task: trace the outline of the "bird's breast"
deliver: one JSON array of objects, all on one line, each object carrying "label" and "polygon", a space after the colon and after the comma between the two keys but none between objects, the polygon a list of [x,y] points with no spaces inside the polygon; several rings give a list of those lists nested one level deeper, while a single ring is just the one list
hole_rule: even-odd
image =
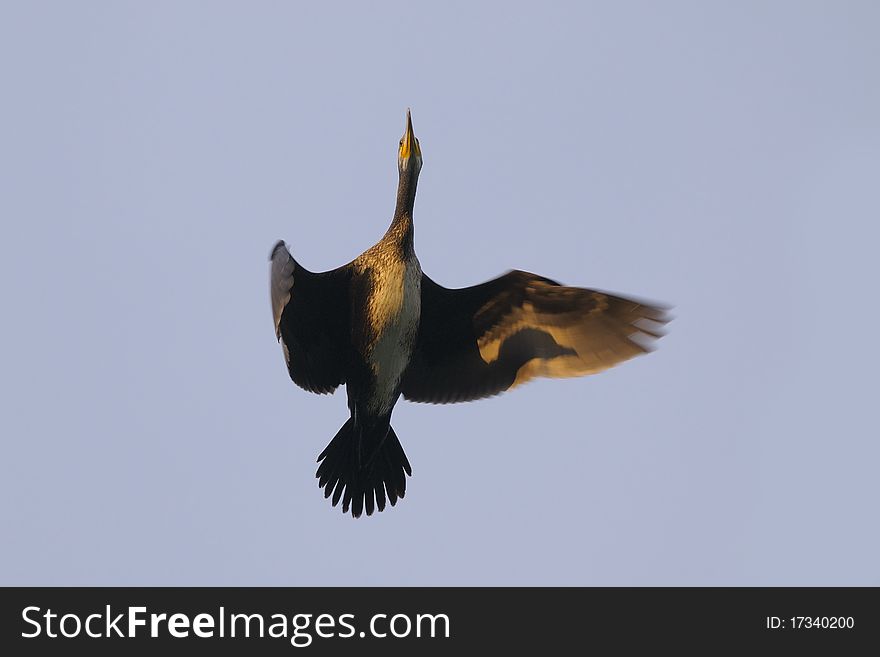
[{"label": "bird's breast", "polygon": [[375,389],[371,406],[376,413],[388,412],[394,401],[401,377],[409,362],[417,334],[421,309],[421,271],[418,260],[414,257],[408,260],[399,260],[371,269],[371,282],[367,310],[371,339],[364,356],[375,378]]}]

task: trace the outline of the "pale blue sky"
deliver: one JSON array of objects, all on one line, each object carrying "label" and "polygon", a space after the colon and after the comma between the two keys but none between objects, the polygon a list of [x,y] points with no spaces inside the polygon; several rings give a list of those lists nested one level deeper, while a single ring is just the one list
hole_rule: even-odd
[{"label": "pale blue sky", "polygon": [[[5,2],[0,9],[0,216],[3,222],[0,453],[0,584],[537,585],[880,584],[877,394],[877,222],[880,217],[880,5],[870,2],[384,3],[186,2]],[[268,297],[268,252],[283,237],[303,265],[318,271],[347,262],[382,236],[395,199],[397,144],[409,106],[425,157],[416,208],[416,248],[425,271],[446,286],[473,284],[517,266],[560,280],[673,303],[676,317],[658,351],[593,378],[539,381],[490,401],[454,406],[398,405],[393,422],[415,470],[405,499],[391,511],[356,521],[325,502],[314,478],[315,458],[348,415],[344,395],[312,396],[290,383],[274,336]]]}]

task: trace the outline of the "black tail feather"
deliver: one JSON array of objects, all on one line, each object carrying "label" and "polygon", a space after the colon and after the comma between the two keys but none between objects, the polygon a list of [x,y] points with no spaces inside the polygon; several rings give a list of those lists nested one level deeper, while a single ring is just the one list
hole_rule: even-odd
[{"label": "black tail feather", "polygon": [[341,428],[318,457],[319,466],[316,475],[326,498],[332,496],[331,504],[336,507],[341,500],[343,513],[348,513],[350,507],[353,517],[358,517],[365,511],[368,516],[386,509],[386,500],[393,506],[405,496],[406,476],[412,474],[411,466],[393,429],[386,422],[369,429],[356,425],[352,417]]}]

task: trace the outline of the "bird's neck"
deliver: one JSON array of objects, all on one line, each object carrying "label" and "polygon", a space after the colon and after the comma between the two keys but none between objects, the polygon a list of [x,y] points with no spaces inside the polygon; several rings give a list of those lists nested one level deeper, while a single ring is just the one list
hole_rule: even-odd
[{"label": "bird's neck", "polygon": [[418,173],[414,167],[410,167],[400,172],[395,212],[394,217],[396,218],[406,215],[412,217],[418,179]]},{"label": "bird's neck", "polygon": [[386,234],[386,239],[391,239],[400,246],[405,257],[413,253],[413,222],[412,218],[418,178],[418,173],[412,169],[401,171],[400,176],[395,210],[392,222]]},{"label": "bird's neck", "polygon": [[413,221],[410,213],[396,213],[383,239],[384,243],[393,245],[395,252],[399,252],[399,256],[407,260],[414,253],[413,230]]}]

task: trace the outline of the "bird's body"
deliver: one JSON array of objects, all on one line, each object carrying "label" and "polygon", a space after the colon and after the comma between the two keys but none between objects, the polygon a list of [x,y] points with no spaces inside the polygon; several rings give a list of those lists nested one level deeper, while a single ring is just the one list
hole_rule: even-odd
[{"label": "bird's body", "polygon": [[364,283],[354,287],[361,292],[352,298],[353,308],[365,308],[363,333],[357,336],[356,349],[363,358],[370,375],[365,389],[357,392],[357,398],[363,399],[366,412],[373,414],[389,413],[399,395],[400,380],[408,364],[415,344],[420,316],[421,300],[421,269],[411,245],[406,249],[406,237],[401,238],[393,226],[380,242],[353,261],[354,275]]},{"label": "bird's body", "polygon": [[648,342],[661,335],[660,329],[667,319],[662,308],[588,289],[565,287],[550,279],[516,270],[483,284],[456,290],[444,288],[423,274],[414,250],[412,214],[422,155],[408,114],[406,133],[400,143],[397,205],[390,227],[379,242],[345,266],[323,273],[309,272],[296,263],[282,241],[272,250],[270,290],[276,330],[292,380],[309,392],[328,393],[346,384],[350,417],[320,455],[317,477],[327,496],[357,517],[365,510],[368,516],[403,497],[410,465],[390,422],[393,408],[401,395],[412,401],[439,403],[467,401],[497,394],[537,376],[567,377],[595,373],[648,350]]}]

